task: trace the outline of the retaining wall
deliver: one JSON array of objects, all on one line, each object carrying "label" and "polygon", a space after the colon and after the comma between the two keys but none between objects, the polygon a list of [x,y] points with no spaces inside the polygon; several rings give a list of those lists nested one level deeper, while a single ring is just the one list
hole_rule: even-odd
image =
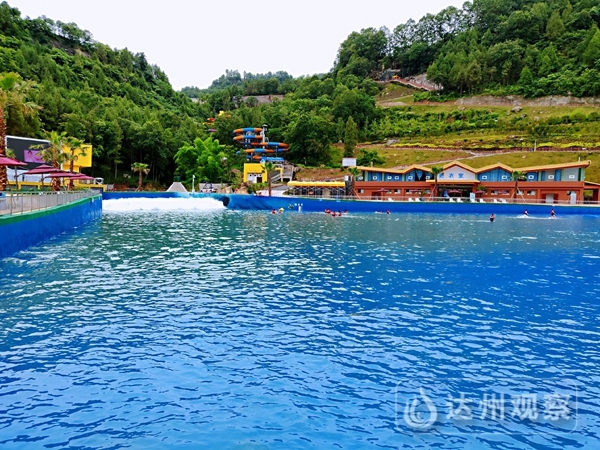
[{"label": "retaining wall", "polygon": [[288,211],[322,212],[326,210],[370,213],[391,211],[389,213],[434,213],[467,214],[522,214],[526,208],[529,214],[549,216],[553,207],[557,215],[577,214],[582,215],[600,215],[600,207],[589,205],[530,204],[492,203],[472,203],[467,200],[460,203],[448,202],[395,202],[366,200],[349,200],[319,199],[284,197],[272,197],[233,194],[224,196],[223,202],[229,209],[250,210],[269,210],[283,208]]},{"label": "retaining wall", "polygon": [[15,215],[0,215],[0,258],[6,257],[40,243],[52,237],[80,226],[102,217],[102,197],[98,196],[86,198],[52,208]]}]

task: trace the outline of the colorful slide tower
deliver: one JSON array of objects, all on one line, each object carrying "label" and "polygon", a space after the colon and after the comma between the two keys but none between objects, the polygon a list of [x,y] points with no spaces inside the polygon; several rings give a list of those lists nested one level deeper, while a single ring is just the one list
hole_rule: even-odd
[{"label": "colorful slide tower", "polygon": [[267,161],[280,162],[284,161],[282,154],[288,151],[289,144],[278,142],[269,142],[266,133],[266,125],[261,128],[241,128],[233,130],[233,140],[244,148],[237,154],[246,153],[248,161],[258,161],[262,162]]}]

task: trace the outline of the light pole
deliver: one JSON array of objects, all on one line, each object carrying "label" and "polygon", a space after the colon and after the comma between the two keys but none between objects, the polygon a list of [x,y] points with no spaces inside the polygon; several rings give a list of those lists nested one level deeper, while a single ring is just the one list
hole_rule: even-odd
[{"label": "light pole", "polygon": [[195,175],[193,175],[192,178],[192,193],[195,193]]}]

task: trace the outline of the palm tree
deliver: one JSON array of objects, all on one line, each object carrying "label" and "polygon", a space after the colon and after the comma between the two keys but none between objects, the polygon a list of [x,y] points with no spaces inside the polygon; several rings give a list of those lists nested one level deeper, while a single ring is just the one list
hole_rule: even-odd
[{"label": "palm tree", "polygon": [[[6,156],[7,156],[14,159],[17,157],[12,149],[5,148]],[[19,188],[18,181],[18,167],[16,166],[14,166],[15,174],[14,176],[15,180],[16,190],[20,189]]]},{"label": "palm tree", "polygon": [[138,172],[139,174],[139,178],[137,191],[141,191],[142,189],[143,179],[143,175],[149,173],[149,169],[148,164],[136,162],[136,163],[132,164],[131,169],[133,173]]},{"label": "palm tree", "polygon": [[358,175],[360,175],[361,171],[356,167],[351,167],[347,169],[351,176],[351,196],[356,196],[355,187],[355,180]]},{"label": "palm tree", "polygon": [[272,185],[270,173],[276,170],[276,166],[272,161],[267,161],[262,164],[263,169],[266,173],[268,188],[268,195],[271,196],[272,194]]},{"label": "palm tree", "polygon": [[443,172],[443,168],[441,167],[435,166],[431,168],[431,172],[434,176],[434,186],[432,192],[431,197],[437,197],[438,179],[438,175]]},{"label": "palm tree", "polygon": [[[69,171],[74,173],[74,165],[80,156],[82,157],[86,157],[85,149],[83,148],[84,142],[81,140],[70,136],[67,140],[67,145],[71,151],[65,153],[64,157],[65,161],[69,162]],[[74,189],[74,180],[70,178],[69,183],[69,190]],[[78,150],[78,154],[74,154]]]},{"label": "palm tree", "polygon": [[514,199],[516,200],[517,194],[518,196],[519,189],[518,185],[519,181],[525,179],[526,175],[526,173],[521,171],[513,171],[512,174],[512,178],[515,182],[515,190],[513,194]]},{"label": "palm tree", "polygon": [[[39,107],[35,104],[25,100],[28,91],[34,86],[34,82],[23,80],[19,74],[9,73],[0,74],[0,156],[6,156],[6,150],[7,118],[9,108],[13,110],[19,111],[26,116],[31,116]],[[0,166],[0,191],[4,191],[8,182],[7,174],[7,170],[5,166]]]},{"label": "palm tree", "polygon": [[[67,143],[69,140],[65,132],[59,133],[55,131],[52,131],[48,133],[47,132],[45,137],[49,141],[49,145],[45,146],[42,144],[31,147],[34,148],[42,148],[37,154],[41,159],[47,163],[52,165],[53,168],[60,169],[61,164],[66,161],[66,153],[62,151],[63,147],[63,143]],[[59,178],[52,178],[52,191],[60,191],[60,182]]]}]

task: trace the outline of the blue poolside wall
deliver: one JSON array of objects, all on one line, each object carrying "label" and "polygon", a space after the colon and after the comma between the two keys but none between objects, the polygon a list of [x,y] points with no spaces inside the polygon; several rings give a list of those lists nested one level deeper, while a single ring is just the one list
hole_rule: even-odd
[{"label": "blue poolside wall", "polygon": [[9,216],[5,215],[0,216],[0,258],[7,257],[40,243],[50,238],[83,225],[94,220],[102,218],[102,197],[98,195],[47,209]]},{"label": "blue poolside wall", "polygon": [[467,200],[460,203],[448,202],[395,202],[368,200],[342,200],[319,198],[274,197],[240,194],[215,194],[163,192],[106,192],[102,195],[104,200],[140,198],[181,198],[192,197],[196,198],[211,197],[222,201],[227,208],[235,210],[269,210],[283,208],[287,211],[322,212],[327,209],[338,211],[369,213],[390,211],[390,213],[436,213],[459,214],[510,214],[522,214],[526,208],[530,215],[540,215],[549,216],[550,211],[553,207],[557,215],[600,215],[600,206],[594,205],[562,205],[494,203],[473,203]]},{"label": "blue poolside wall", "polygon": [[359,200],[314,199],[285,197],[270,197],[232,194],[224,195],[222,199],[229,209],[250,210],[269,210],[282,208],[289,211],[321,212],[327,209],[335,211],[342,211],[367,213],[384,212],[388,210],[392,213],[434,213],[499,215],[504,214],[522,214],[526,208],[530,215],[540,215],[549,216],[553,207],[558,216],[575,214],[580,215],[600,215],[600,207],[584,205],[558,205],[494,203],[472,203],[467,200],[460,203],[442,202],[398,202]]}]

